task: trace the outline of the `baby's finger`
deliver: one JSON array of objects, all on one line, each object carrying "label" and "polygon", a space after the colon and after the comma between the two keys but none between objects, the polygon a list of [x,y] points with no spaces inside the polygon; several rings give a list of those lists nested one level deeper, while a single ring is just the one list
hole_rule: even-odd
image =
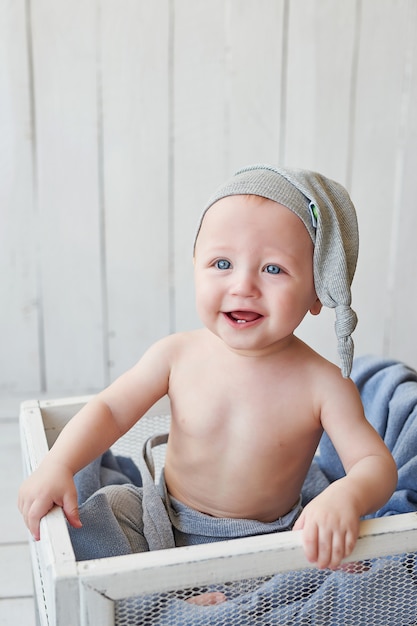
[{"label": "baby's finger", "polygon": [[316,564],[319,569],[324,569],[330,566],[333,557],[334,549],[338,547],[333,545],[333,538],[332,533],[328,530],[323,528],[319,528],[317,546],[317,553]]},{"label": "baby's finger", "polygon": [[47,501],[42,500],[38,499],[33,502],[30,507],[25,517],[25,521],[27,526],[33,537],[36,541],[40,541],[40,521],[43,516],[53,507],[54,503],[49,500]]},{"label": "baby's finger", "polygon": [[332,553],[331,561],[328,566],[331,569],[335,569],[340,566],[343,559],[347,557],[352,553],[356,543],[359,530],[359,522],[356,526],[354,525],[349,527],[345,530],[333,534]]},{"label": "baby's finger", "polygon": [[79,511],[78,506],[77,499],[76,495],[71,495],[64,498],[63,505],[63,510],[66,517],[71,526],[75,528],[81,528],[82,524],[79,515]]},{"label": "baby's finger", "polygon": [[25,523],[27,522],[28,512],[30,508],[32,503],[32,499],[26,496],[26,495],[22,486],[18,491],[17,507],[25,521]]},{"label": "baby's finger", "polygon": [[353,551],[355,547],[359,530],[360,529],[355,529],[352,531],[347,531],[345,539],[345,548],[344,557],[346,557],[350,555]]},{"label": "baby's finger", "polygon": [[[346,552],[345,545],[346,547],[345,534],[343,533],[336,532],[329,536],[329,551],[323,553],[323,560],[319,560],[322,567],[327,567],[331,569],[336,569],[340,564],[342,560],[346,555]],[[326,564],[325,560],[326,555],[328,560]]]},{"label": "baby's finger", "polygon": [[319,552],[318,546],[319,538],[319,530],[317,524],[308,524],[303,527],[302,532],[302,538],[303,546],[306,557],[308,561],[316,564]]}]

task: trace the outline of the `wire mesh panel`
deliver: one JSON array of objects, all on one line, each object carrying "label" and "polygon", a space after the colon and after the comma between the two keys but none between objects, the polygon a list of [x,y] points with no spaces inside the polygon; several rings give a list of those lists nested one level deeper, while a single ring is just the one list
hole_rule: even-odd
[{"label": "wire mesh panel", "polygon": [[[150,437],[156,434],[163,434],[168,433],[170,425],[170,415],[162,415],[152,416],[146,415],[130,429],[127,434],[120,439],[112,446],[112,450],[115,454],[125,456],[130,458],[138,464],[144,442]],[[163,466],[166,446],[162,445],[153,449],[153,460],[155,464],[155,476],[158,479]]]},{"label": "wire mesh panel", "polygon": [[[289,572],[276,575],[233,582],[220,582],[209,587],[197,587],[124,599],[115,603],[115,625],[120,626],[174,626],[259,626],[274,625],[299,626],[409,626],[417,624],[417,602],[416,553],[404,555],[390,556],[379,559],[348,564],[337,571],[310,569]],[[209,602],[220,600],[219,604],[201,606],[195,602]]]}]

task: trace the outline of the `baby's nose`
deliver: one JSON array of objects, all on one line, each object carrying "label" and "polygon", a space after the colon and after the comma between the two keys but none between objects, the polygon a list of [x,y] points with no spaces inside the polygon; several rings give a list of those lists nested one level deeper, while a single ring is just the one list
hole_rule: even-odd
[{"label": "baby's nose", "polygon": [[258,295],[260,291],[257,277],[252,272],[246,271],[242,271],[234,274],[234,281],[232,286],[232,290],[233,294],[238,295],[242,297],[253,297]]}]

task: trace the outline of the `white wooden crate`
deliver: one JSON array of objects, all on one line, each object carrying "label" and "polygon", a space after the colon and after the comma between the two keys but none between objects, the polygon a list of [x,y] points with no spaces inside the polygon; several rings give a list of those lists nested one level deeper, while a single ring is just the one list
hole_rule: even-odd
[{"label": "white wooden crate", "polygon": [[[354,552],[348,560],[353,563],[351,571],[320,571],[309,565],[303,554],[300,532],[290,532],[97,560],[76,562],[62,510],[56,507],[41,522],[41,542],[31,541],[32,563],[40,625],[72,626],[199,625],[263,626],[267,624],[283,624],[293,626],[401,625],[417,624],[417,513],[411,513],[362,522],[360,537]],[[65,424],[89,398],[83,397],[48,401],[30,401],[22,404],[20,416],[21,438],[25,473],[29,474],[39,463]],[[169,427],[169,416],[158,415],[158,409],[154,407],[115,447],[116,452],[134,457],[144,438]],[[212,589],[223,591],[227,597],[225,604],[209,607],[196,607],[183,601],[189,596]]]}]

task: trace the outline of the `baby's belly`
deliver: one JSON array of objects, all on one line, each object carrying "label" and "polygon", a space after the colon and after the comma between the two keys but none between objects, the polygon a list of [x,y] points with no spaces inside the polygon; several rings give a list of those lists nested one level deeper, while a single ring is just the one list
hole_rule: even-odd
[{"label": "baby's belly", "polygon": [[272,522],[283,516],[293,509],[299,500],[302,481],[287,480],[267,479],[258,475],[255,477],[242,474],[238,476],[223,475],[217,471],[208,471],[204,474],[201,470],[197,473],[185,472],[173,472],[168,464],[165,468],[165,478],[169,494],[179,501],[196,510],[211,516],[218,517],[258,520],[264,522]]}]

